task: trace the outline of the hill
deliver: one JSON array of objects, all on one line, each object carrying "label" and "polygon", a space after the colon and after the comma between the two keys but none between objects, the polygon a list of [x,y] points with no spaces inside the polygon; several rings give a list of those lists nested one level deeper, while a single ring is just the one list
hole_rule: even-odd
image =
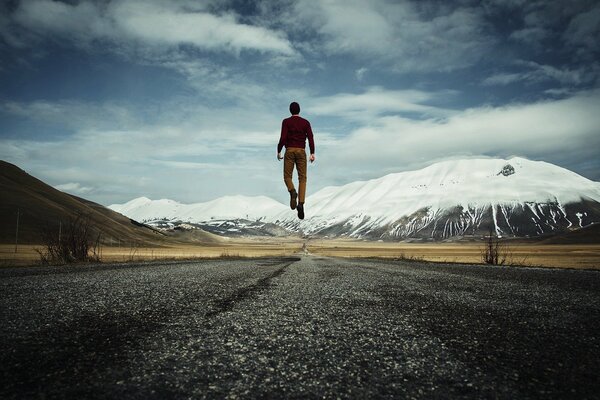
[{"label": "hill", "polygon": [[600,244],[600,223],[595,223],[573,231],[565,233],[554,235],[549,238],[543,240],[539,243],[546,244]]},{"label": "hill", "polygon": [[19,243],[25,243],[36,244],[41,243],[44,229],[58,232],[60,223],[65,224],[78,216],[88,216],[95,231],[102,234],[103,242],[113,242],[159,244],[165,241],[165,235],[152,227],[137,222],[99,204],[59,191],[27,173],[13,164],[0,160],[0,218],[2,225],[0,232],[0,243],[14,243],[15,239],[17,220],[17,211],[19,215]]}]

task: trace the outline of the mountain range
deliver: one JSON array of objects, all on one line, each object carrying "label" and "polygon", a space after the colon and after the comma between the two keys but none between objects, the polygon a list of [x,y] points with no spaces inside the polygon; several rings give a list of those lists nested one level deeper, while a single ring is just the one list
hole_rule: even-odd
[{"label": "mountain range", "polygon": [[191,223],[211,232],[227,235],[239,233],[281,235],[291,232],[320,237],[348,237],[374,240],[441,240],[480,237],[492,231],[500,237],[537,237],[565,233],[600,222],[600,184],[561,167],[545,162],[515,157],[508,159],[465,159],[440,162],[419,170],[394,173],[373,180],[353,182],[342,186],[324,188],[306,198],[306,220],[298,220],[295,213],[286,206],[268,197],[227,196],[203,203],[183,204],[170,200],[153,200],[143,197],[121,204],[113,204],[108,207],[133,219],[157,226]]}]

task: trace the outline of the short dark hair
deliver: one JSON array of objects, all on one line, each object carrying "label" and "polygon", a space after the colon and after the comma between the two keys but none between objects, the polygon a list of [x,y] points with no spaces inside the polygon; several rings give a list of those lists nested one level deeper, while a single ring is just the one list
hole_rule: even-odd
[{"label": "short dark hair", "polygon": [[296,115],[300,113],[300,105],[296,102],[292,102],[289,107],[289,109],[292,115]]}]

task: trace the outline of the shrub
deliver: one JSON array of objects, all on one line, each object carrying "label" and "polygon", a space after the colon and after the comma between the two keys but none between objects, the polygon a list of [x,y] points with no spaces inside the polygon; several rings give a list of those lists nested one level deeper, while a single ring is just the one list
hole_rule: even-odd
[{"label": "shrub", "polygon": [[502,265],[506,263],[509,255],[509,250],[506,244],[502,243],[493,231],[491,229],[485,243],[481,251],[482,261],[487,264],[492,265]]},{"label": "shrub", "polygon": [[42,233],[44,248],[41,250],[37,250],[42,263],[47,264],[61,264],[77,262],[100,261],[100,242],[101,234],[94,232],[89,215],[79,215],[69,218],[63,228],[62,222],[58,230],[54,229],[46,228]]}]

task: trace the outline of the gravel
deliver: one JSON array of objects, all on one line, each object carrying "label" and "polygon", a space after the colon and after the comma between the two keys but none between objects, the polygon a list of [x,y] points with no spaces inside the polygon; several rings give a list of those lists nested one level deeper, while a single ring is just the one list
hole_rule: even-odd
[{"label": "gravel", "polygon": [[210,260],[162,263],[0,269],[0,398],[161,398],[522,398],[600,398],[600,273],[593,271],[433,264],[407,261],[358,260],[302,256],[281,258]]}]

